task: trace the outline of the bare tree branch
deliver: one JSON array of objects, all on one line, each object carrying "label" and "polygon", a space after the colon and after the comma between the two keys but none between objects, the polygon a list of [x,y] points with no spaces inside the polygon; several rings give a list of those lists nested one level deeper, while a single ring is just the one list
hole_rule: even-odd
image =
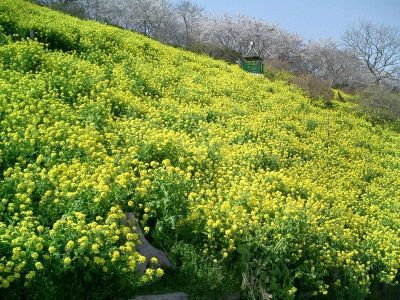
[{"label": "bare tree branch", "polygon": [[348,50],[352,52],[364,65],[373,78],[373,83],[377,85],[391,83],[399,80],[397,69],[396,67],[400,65],[400,31],[394,27],[382,25],[375,25],[370,22],[364,21],[360,21],[348,29],[343,36],[343,41]]}]

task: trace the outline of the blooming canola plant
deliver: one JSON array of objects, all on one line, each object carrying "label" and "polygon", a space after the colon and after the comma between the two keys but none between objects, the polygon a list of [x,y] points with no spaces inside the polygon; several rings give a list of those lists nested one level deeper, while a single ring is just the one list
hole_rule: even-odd
[{"label": "blooming canola plant", "polygon": [[[216,264],[234,265],[244,246],[251,249],[252,259],[262,260],[270,282],[264,287],[277,298],[291,299],[301,290],[320,295],[350,291],[365,298],[372,286],[379,283],[398,284],[400,259],[400,135],[388,127],[372,125],[364,116],[354,113],[354,104],[335,101],[333,109],[305,97],[300,90],[284,82],[270,82],[267,78],[251,76],[234,65],[163,45],[144,36],[90,21],[83,21],[19,0],[2,0],[0,7],[0,295],[17,295],[70,278],[81,281],[79,275],[85,269],[84,282],[120,280],[139,287],[166,275],[155,259],[147,258],[137,252],[138,235],[132,226],[123,225],[125,212],[134,212],[146,234],[168,249],[175,242],[181,241],[193,245],[207,259]],[[151,259],[145,274],[138,274],[135,267]],[[32,29],[36,35],[34,40],[29,39]]]}]

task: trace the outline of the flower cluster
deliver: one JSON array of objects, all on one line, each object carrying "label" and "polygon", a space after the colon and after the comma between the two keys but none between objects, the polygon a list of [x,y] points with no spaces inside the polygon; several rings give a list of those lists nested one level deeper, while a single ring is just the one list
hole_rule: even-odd
[{"label": "flower cluster", "polygon": [[[132,285],[139,286],[165,274],[155,259],[143,257],[136,250],[139,238],[135,230],[122,224],[125,213],[133,210],[144,231],[167,248],[179,238],[191,243],[212,261],[234,264],[246,247],[250,249],[249,265],[260,260],[271,282],[265,288],[279,298],[290,299],[303,290],[319,295],[349,292],[364,297],[375,283],[398,284],[400,264],[400,176],[399,135],[385,127],[373,126],[366,120],[352,112],[353,104],[336,102],[331,110],[313,103],[293,87],[283,82],[274,82],[242,72],[238,67],[162,45],[139,35],[92,22],[85,22],[18,0],[3,0],[0,4],[0,290],[34,289],[37,284],[52,277],[89,270],[104,280],[123,277]],[[140,277],[136,271],[138,265],[150,260],[149,268]],[[31,29],[36,33],[34,41],[27,38]]]}]

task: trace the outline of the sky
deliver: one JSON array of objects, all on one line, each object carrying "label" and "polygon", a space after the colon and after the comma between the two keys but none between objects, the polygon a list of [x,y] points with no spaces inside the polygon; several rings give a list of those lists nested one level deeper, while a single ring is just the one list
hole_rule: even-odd
[{"label": "sky", "polygon": [[214,14],[240,14],[260,18],[269,23],[273,23],[290,32],[299,34],[307,40],[315,40],[331,38],[339,40],[347,27],[360,19],[365,19],[377,24],[385,24],[400,27],[400,0],[246,0],[192,0],[206,9],[207,12]]}]

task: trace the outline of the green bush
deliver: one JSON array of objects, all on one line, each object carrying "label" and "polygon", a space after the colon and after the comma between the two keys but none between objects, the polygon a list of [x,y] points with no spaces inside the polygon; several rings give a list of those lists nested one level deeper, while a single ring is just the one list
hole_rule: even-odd
[{"label": "green bush", "polygon": [[[179,267],[179,273],[178,277],[191,287],[190,291],[192,294],[207,295],[212,298],[221,297],[229,291],[235,283],[234,279],[229,277],[232,274],[229,274],[227,268],[220,263],[216,263],[200,254],[192,245],[179,242],[174,245],[171,250],[171,254],[176,261]],[[231,279],[230,283],[227,279]]]}]

